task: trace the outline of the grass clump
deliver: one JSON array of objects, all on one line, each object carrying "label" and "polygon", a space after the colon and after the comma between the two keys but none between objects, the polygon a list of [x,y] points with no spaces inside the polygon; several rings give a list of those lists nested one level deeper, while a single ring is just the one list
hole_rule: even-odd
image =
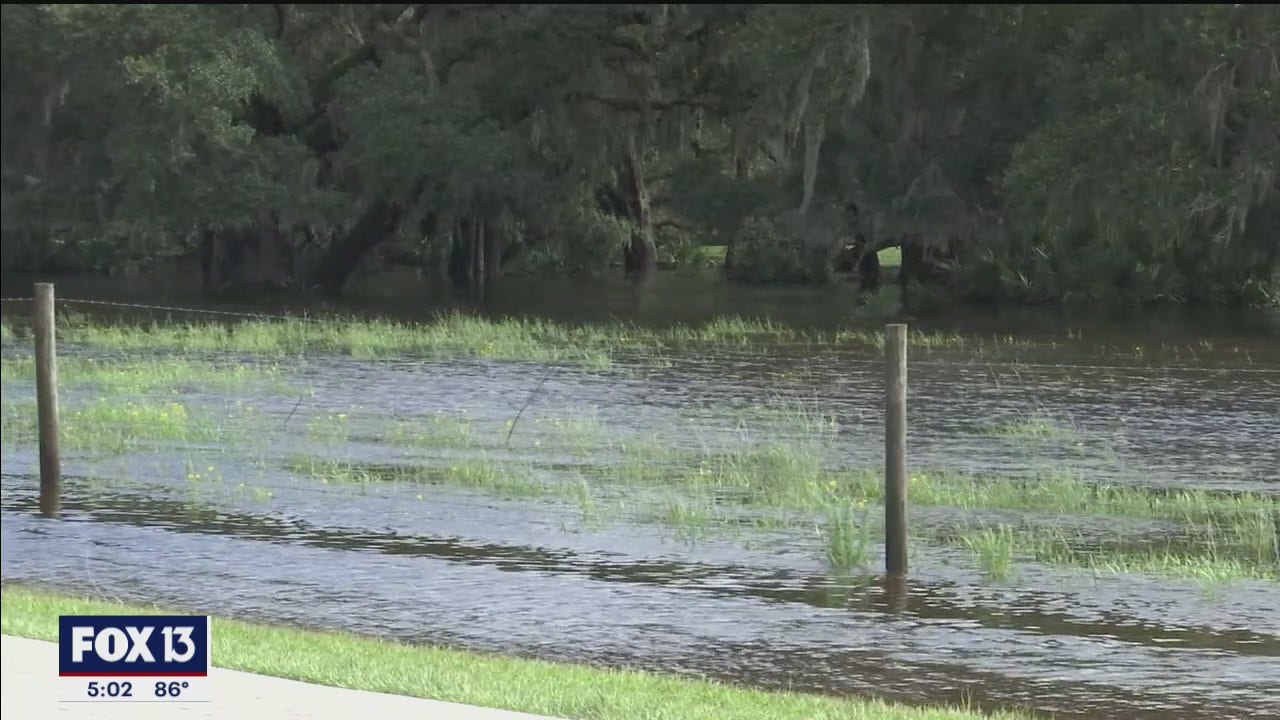
[{"label": "grass clump", "polygon": [[1017,540],[1012,528],[1002,525],[994,528],[988,528],[963,534],[960,539],[961,543],[971,551],[986,575],[997,581],[1010,577],[1014,562],[1014,550]]},{"label": "grass clump", "polygon": [[[413,646],[343,633],[302,630],[217,618],[213,619],[211,656],[217,667],[284,677],[313,683],[433,699],[577,720],[619,720],[643,717],[655,720],[922,720],[1024,720],[1028,716],[1006,713],[983,715],[962,709],[909,707],[876,700],[754,690],[703,680],[522,659],[437,647]],[[85,614],[177,614],[180,610],[81,599],[6,584],[3,590],[3,633],[56,641],[59,615]]]},{"label": "grass clump", "polygon": [[827,562],[833,569],[845,571],[866,566],[869,560],[869,550],[871,543],[871,524],[865,501],[852,504],[843,504],[832,508],[829,512],[823,536],[824,554]]},{"label": "grass clump", "polygon": [[1042,440],[1067,437],[1073,435],[1073,431],[1058,424],[1049,418],[1037,415],[1012,420],[997,424],[987,429],[987,434],[996,437],[1017,440]]},{"label": "grass clump", "polygon": [[704,494],[695,496],[670,495],[664,498],[657,511],[651,514],[650,519],[672,529],[677,539],[692,544],[708,536],[714,526],[721,522],[717,505],[712,497]]}]

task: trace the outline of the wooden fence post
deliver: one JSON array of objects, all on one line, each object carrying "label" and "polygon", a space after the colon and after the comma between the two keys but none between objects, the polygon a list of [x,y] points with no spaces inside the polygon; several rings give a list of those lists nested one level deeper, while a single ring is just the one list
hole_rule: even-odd
[{"label": "wooden fence post", "polygon": [[34,287],[34,329],[40,464],[40,512],[47,517],[57,517],[60,512],[60,473],[58,419],[55,306],[54,286],[49,283],[36,283]]},{"label": "wooden fence post", "polygon": [[906,433],[907,349],[907,326],[903,324],[892,324],[885,327],[886,375],[885,438],[885,537],[886,569],[887,575],[905,575],[907,571],[907,522],[906,518],[907,480],[905,449]]}]

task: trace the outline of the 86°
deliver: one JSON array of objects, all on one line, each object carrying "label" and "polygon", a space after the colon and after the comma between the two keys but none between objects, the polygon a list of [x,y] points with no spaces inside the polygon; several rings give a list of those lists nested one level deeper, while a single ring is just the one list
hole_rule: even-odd
[{"label": "86\u00b0", "polygon": [[161,698],[176,698],[181,696],[183,691],[189,687],[189,681],[175,681],[163,682],[155,682],[154,692],[155,696]]}]

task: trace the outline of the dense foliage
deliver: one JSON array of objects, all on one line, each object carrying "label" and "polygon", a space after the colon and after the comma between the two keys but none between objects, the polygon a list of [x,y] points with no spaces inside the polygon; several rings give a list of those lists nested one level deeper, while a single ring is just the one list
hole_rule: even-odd
[{"label": "dense foliage", "polygon": [[362,262],[409,262],[476,286],[512,272],[599,272],[617,264],[636,274],[691,259],[698,244],[726,245],[725,271],[739,280],[820,282],[885,245],[903,244],[908,276],[974,300],[1269,303],[1280,301],[1280,20],[1278,6],[758,5],[4,5],[2,43],[2,228],[4,268],[110,268],[179,252],[200,256],[209,285],[272,284],[338,290]]}]

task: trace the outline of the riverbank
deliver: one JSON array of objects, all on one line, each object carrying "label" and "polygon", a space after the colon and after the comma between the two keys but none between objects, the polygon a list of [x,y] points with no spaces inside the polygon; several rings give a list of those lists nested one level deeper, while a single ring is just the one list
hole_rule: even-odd
[{"label": "riverbank", "polygon": [[[751,690],[705,681],[489,655],[445,648],[410,646],[341,633],[309,631],[214,618],[212,658],[217,667],[338,687],[415,697],[580,720],[663,719],[769,720],[839,718],[843,720],[971,720],[982,718],[1013,720],[1030,716],[1014,713],[983,714],[959,708],[918,708],[869,700]],[[175,611],[80,598],[26,587],[5,586],[2,596],[2,630],[5,635],[56,641],[59,614],[156,614]]]}]

